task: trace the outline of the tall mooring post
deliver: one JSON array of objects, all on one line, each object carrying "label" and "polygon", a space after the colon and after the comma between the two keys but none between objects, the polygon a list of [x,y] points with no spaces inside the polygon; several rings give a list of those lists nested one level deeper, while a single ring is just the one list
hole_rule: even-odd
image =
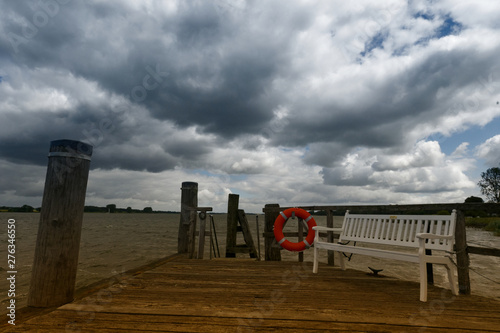
[{"label": "tall mooring post", "polygon": [[178,253],[194,253],[194,240],[189,238],[194,237],[194,231],[196,227],[196,214],[197,216],[196,208],[198,205],[198,183],[194,182],[183,182],[181,188],[181,213],[179,225],[178,240]]},{"label": "tall mooring post", "polygon": [[227,223],[226,246],[226,258],[236,257],[235,251],[236,245],[236,238],[237,230],[238,216],[239,194],[229,194],[228,197]]},{"label": "tall mooring post", "polygon": [[57,140],[50,143],[49,158],[36,244],[30,287],[27,305],[34,307],[49,307],[58,306],[72,301],[74,296],[85,198],[91,158],[93,147],[82,142],[70,140]]},{"label": "tall mooring post", "polygon": [[[265,238],[265,261],[281,261],[281,254],[280,252],[281,248],[277,243],[274,236],[273,231],[274,227],[274,223],[279,214],[279,210],[271,211],[265,210],[265,228],[264,232]],[[279,208],[279,204],[266,204],[264,208]]]}]

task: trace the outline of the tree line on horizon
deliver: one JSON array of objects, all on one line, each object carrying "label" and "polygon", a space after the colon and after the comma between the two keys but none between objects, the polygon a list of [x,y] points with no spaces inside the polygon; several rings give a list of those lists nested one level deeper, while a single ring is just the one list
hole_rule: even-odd
[{"label": "tree line on horizon", "polygon": [[[151,208],[153,207],[146,207],[141,210],[139,209],[134,209],[130,207],[124,208],[119,208],[114,204],[109,204],[104,207],[96,206],[84,206],[84,212],[93,213],[179,213],[174,211],[156,211]],[[0,212],[40,212],[43,207],[38,207],[36,208],[25,204],[24,206],[18,207],[0,206]]]}]

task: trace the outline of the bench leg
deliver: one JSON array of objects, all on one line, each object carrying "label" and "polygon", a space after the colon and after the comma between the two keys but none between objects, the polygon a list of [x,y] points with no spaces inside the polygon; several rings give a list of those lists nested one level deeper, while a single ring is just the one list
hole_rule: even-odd
[{"label": "bench leg", "polygon": [[313,273],[317,273],[318,271],[318,250],[316,246],[314,246],[314,250],[313,255],[314,253],[313,266]]},{"label": "bench leg", "polygon": [[420,277],[420,301],[425,302],[427,302],[427,266],[425,260],[420,260],[419,267],[420,265],[420,273],[419,271]]},{"label": "bench leg", "polygon": [[339,263],[341,269],[344,270],[346,269],[343,253],[339,251],[337,251],[338,255]]}]

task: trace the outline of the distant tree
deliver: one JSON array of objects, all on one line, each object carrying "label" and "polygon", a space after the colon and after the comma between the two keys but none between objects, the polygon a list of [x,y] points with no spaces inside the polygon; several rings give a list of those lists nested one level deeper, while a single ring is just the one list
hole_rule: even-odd
[{"label": "distant tree", "polygon": [[481,173],[481,179],[478,183],[482,194],[486,196],[490,202],[500,203],[500,168],[494,167],[495,168],[490,168],[485,172]]},{"label": "distant tree", "polygon": [[116,211],[116,204],[108,204],[106,207],[109,213],[115,213]]},{"label": "distant tree", "polygon": [[465,203],[484,203],[484,200],[482,198],[473,196],[471,196],[465,199]]},{"label": "distant tree", "polygon": [[34,211],[34,207],[28,205],[24,205],[21,207],[21,211],[26,212],[32,212]]},{"label": "distant tree", "polygon": [[152,207],[145,207],[143,210],[144,213],[152,213],[153,211]]},{"label": "distant tree", "polygon": [[132,213],[132,208],[131,207],[127,207],[126,211],[128,212],[126,213]]},{"label": "distant tree", "polygon": [[7,210],[10,212],[34,212],[34,208],[32,206],[26,205],[21,206],[23,207],[11,207]]}]

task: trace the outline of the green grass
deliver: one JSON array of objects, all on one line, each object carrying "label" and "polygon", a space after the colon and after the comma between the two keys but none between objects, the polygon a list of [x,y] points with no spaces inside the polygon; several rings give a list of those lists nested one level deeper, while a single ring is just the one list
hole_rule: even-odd
[{"label": "green grass", "polygon": [[495,232],[493,233],[497,236],[500,236],[500,220],[496,220],[489,223],[484,229],[485,230]]},{"label": "green grass", "polygon": [[500,217],[489,217],[475,218],[467,217],[465,221],[466,227],[480,228],[487,231],[491,231],[494,232],[496,236],[500,236]]}]

